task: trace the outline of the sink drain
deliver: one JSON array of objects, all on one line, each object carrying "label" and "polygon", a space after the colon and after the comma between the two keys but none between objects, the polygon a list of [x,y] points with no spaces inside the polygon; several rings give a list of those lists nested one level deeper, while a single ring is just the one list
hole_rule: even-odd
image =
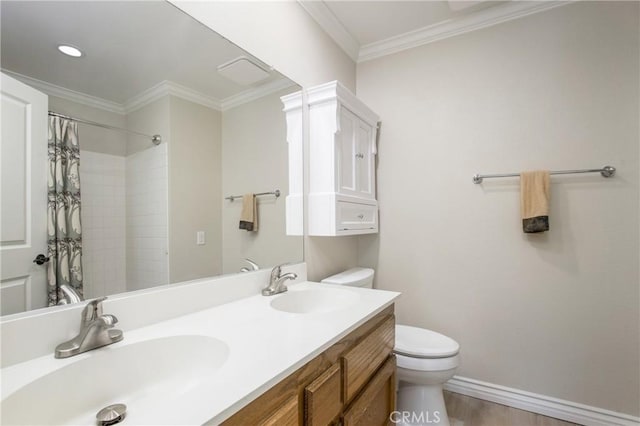
[{"label": "sink drain", "polygon": [[100,410],[96,415],[97,421],[97,426],[106,426],[113,425],[119,423],[125,419],[126,413],[127,408],[125,404],[112,404]]}]

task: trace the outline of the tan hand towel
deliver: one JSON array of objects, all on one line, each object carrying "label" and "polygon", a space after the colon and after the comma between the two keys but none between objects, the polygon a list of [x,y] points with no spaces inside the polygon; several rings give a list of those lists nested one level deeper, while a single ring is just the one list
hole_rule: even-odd
[{"label": "tan hand towel", "polygon": [[256,197],[252,192],[247,194],[243,195],[243,202],[239,225],[239,229],[243,229],[249,231],[254,231],[254,232],[258,230],[258,225],[257,208]]},{"label": "tan hand towel", "polygon": [[521,196],[521,209],[523,228],[524,233],[535,233],[549,231],[549,222],[548,218],[549,210],[549,171],[533,171],[531,172],[523,172],[520,174]]}]

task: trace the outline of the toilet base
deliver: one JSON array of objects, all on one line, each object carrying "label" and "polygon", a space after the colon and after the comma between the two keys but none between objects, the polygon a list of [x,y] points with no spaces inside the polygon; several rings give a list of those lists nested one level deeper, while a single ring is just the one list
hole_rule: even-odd
[{"label": "toilet base", "polygon": [[418,385],[401,381],[398,383],[397,406],[397,414],[392,419],[397,425],[406,426],[450,426],[443,395],[443,388],[442,384]]}]

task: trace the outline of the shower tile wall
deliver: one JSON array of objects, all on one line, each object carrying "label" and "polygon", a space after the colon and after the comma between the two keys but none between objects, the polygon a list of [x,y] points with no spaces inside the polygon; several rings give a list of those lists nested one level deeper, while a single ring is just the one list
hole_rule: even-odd
[{"label": "shower tile wall", "polygon": [[83,234],[83,257],[84,295],[87,299],[126,291],[126,233],[125,216],[126,212],[125,201],[125,158],[123,157],[81,150],[80,172],[82,200],[81,215]]},{"label": "shower tile wall", "polygon": [[130,155],[126,159],[126,204],[127,270],[126,274],[128,290],[136,290],[168,283],[168,245],[167,218],[168,212],[167,199],[168,195],[167,172],[167,144],[162,144]]}]

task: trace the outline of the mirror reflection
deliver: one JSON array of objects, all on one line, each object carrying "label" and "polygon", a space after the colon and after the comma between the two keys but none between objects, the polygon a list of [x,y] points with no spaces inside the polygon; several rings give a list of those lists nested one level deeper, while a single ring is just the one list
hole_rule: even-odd
[{"label": "mirror reflection", "polygon": [[302,237],[285,235],[285,198],[288,193],[286,124],[280,97],[300,90],[296,84],[166,2],[39,2],[1,1],[2,128],[1,281],[1,315],[193,279],[270,267],[278,263],[302,261]]}]

